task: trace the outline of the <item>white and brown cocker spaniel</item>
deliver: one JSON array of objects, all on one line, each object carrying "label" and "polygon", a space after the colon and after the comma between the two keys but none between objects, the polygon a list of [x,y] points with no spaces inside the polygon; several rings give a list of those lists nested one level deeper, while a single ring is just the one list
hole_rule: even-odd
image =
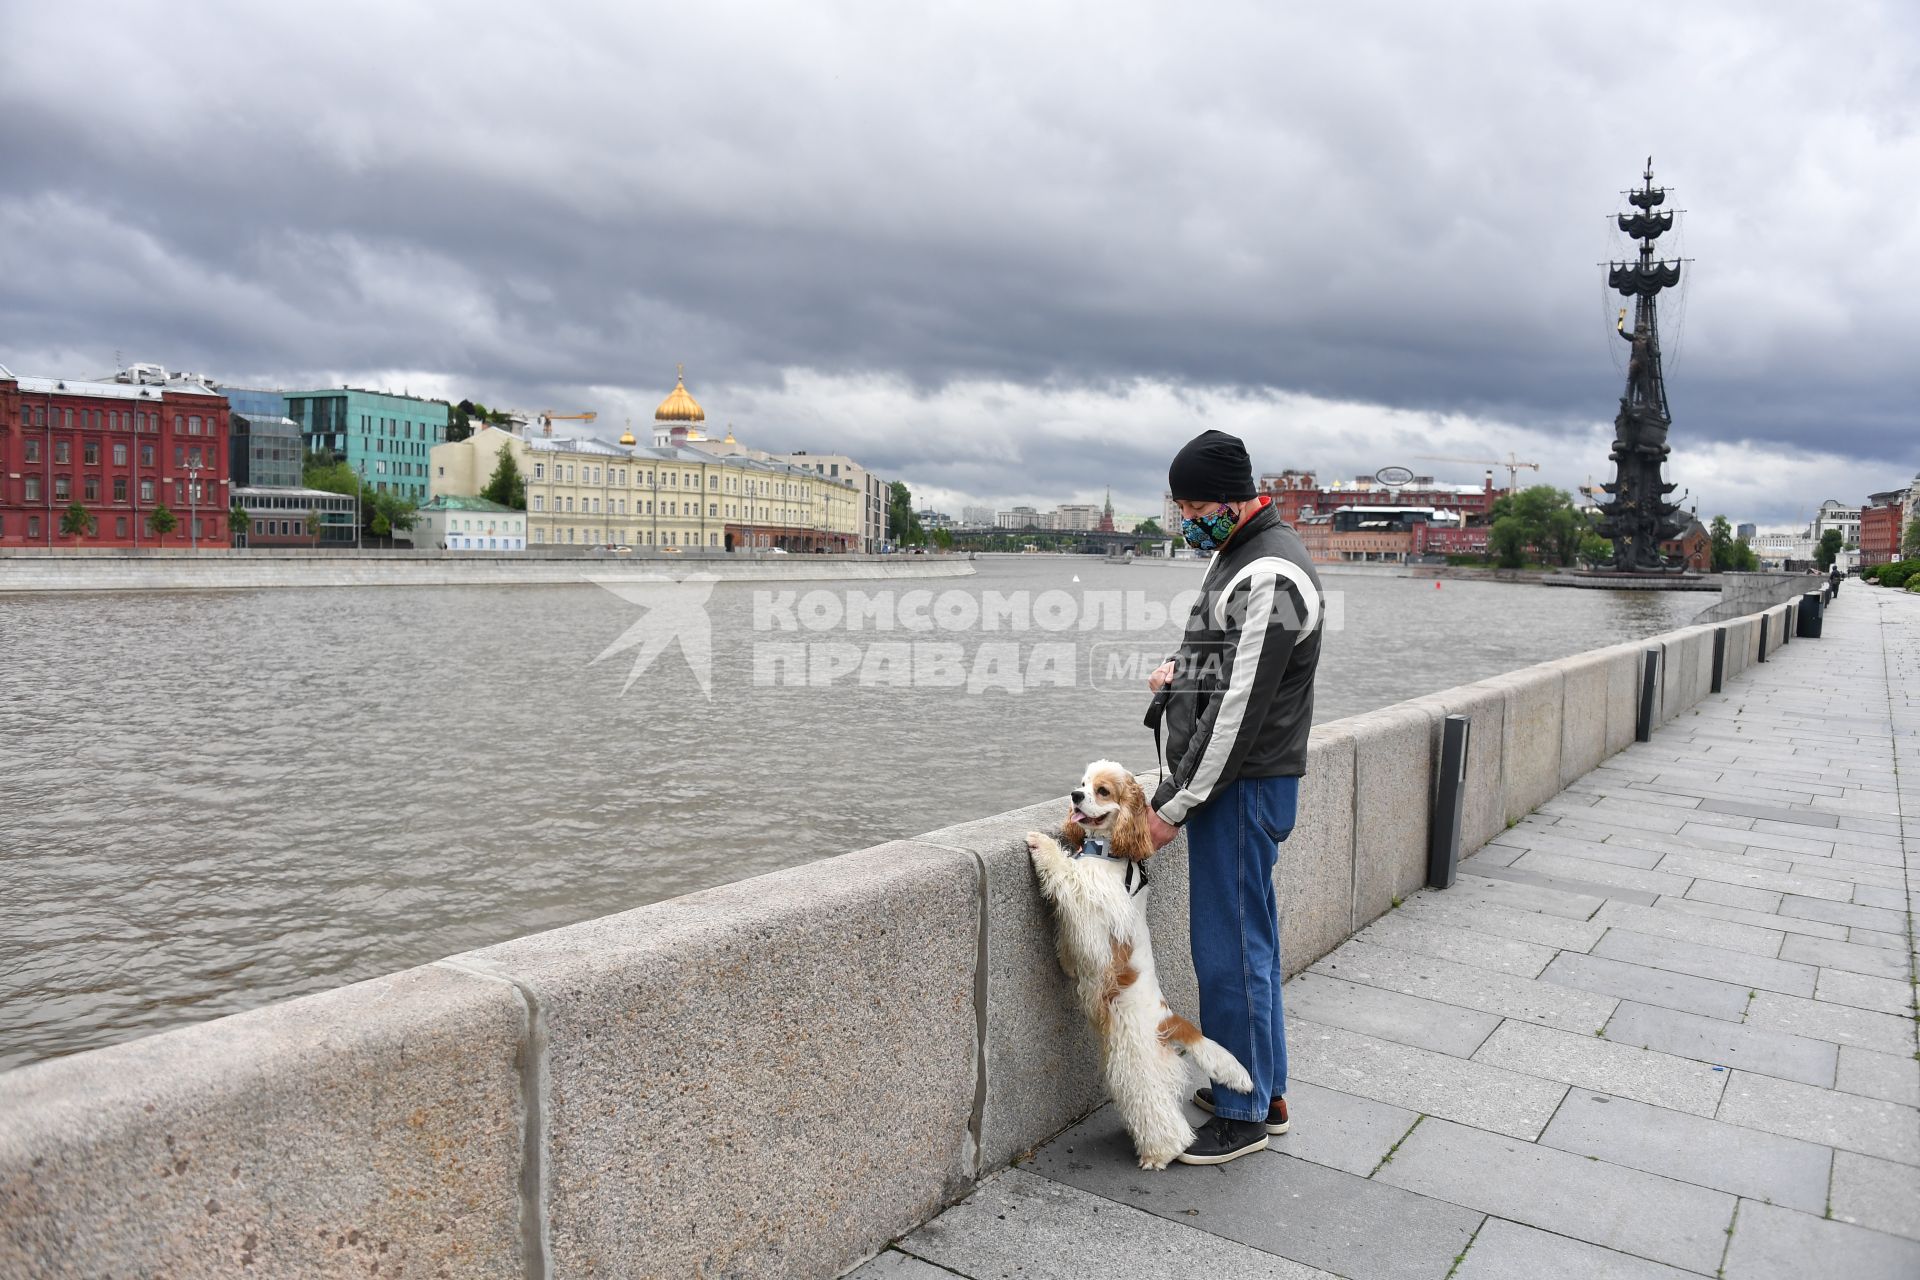
[{"label": "white and brown cocker spaniel", "polygon": [[1142,1169],[1162,1169],[1193,1142],[1194,1134],[1181,1105],[1187,1082],[1186,1059],[1191,1058],[1215,1081],[1241,1092],[1253,1086],[1246,1069],[1232,1054],[1168,1007],[1158,985],[1146,915],[1147,882],[1143,864],[1154,851],[1147,825],[1148,801],[1140,785],[1122,765],[1104,760],[1089,765],[1079,786],[1071,794],[1073,807],[1059,842],[1037,831],[1026,838],[1043,896],[1053,905],[1057,919],[1057,951],[1082,1007],[1101,1038],[1105,1083],[1134,1142]]}]

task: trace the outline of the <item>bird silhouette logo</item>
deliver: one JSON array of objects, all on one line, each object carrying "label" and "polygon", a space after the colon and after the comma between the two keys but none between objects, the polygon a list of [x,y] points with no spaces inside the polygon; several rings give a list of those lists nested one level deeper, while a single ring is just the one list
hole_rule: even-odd
[{"label": "bird silhouette logo", "polygon": [[710,702],[712,657],[711,622],[706,606],[718,577],[711,574],[693,574],[681,579],[660,575],[611,577],[593,576],[588,579],[618,597],[643,608],[646,612],[588,664],[595,665],[606,658],[630,649],[637,650],[621,691],[623,695],[676,640],[702,693]]}]

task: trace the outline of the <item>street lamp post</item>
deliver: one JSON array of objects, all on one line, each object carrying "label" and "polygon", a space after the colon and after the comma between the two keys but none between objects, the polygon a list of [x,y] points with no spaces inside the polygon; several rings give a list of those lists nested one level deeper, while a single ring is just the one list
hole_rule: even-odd
[{"label": "street lamp post", "polygon": [[199,531],[199,524],[197,516],[197,502],[199,486],[199,477],[203,468],[199,462],[188,463],[186,468],[188,479],[188,493],[190,504],[190,535],[192,549],[197,552],[197,543]]}]

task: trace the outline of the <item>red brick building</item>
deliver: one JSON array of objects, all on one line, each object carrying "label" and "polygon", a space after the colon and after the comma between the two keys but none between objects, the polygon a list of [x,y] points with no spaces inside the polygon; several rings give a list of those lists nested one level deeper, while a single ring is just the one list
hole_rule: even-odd
[{"label": "red brick building", "polygon": [[1664,556],[1682,558],[1686,569],[1693,572],[1707,573],[1713,570],[1711,537],[1708,531],[1697,519],[1693,519],[1686,530],[1677,538],[1661,542],[1660,549]]},{"label": "red brick building", "polygon": [[[184,380],[108,382],[11,376],[0,370],[0,548],[101,546],[120,547],[188,547],[198,540],[200,546],[228,547],[228,401],[205,384]],[[75,501],[93,518],[93,533],[77,538],[61,532],[62,518]],[[148,520],[163,505],[175,515],[175,528],[163,537],[153,532]]]},{"label": "red brick building", "polygon": [[1289,470],[1261,475],[1258,490],[1270,496],[1281,519],[1297,528],[1305,516],[1330,512],[1339,506],[1428,507],[1460,515],[1469,526],[1487,523],[1494,501],[1508,491],[1494,488],[1491,471],[1487,473],[1482,486],[1442,484],[1427,476],[1417,476],[1407,485],[1389,489],[1370,476],[1361,476],[1352,481],[1322,484],[1313,471]]},{"label": "red brick building", "polygon": [[1881,565],[1899,560],[1904,529],[1907,491],[1891,491],[1872,495],[1862,509],[1860,522],[1859,563],[1862,567]]},{"label": "red brick building", "polygon": [[1483,556],[1488,553],[1490,530],[1486,525],[1467,527],[1421,523],[1414,526],[1413,555],[1470,555]]}]

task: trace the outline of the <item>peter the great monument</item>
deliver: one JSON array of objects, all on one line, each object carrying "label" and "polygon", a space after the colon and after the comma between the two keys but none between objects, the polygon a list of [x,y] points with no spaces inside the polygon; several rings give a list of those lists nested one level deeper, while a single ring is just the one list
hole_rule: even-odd
[{"label": "peter the great monument", "polygon": [[1671,419],[1665,388],[1657,320],[1657,294],[1680,281],[1681,261],[1656,259],[1653,242],[1673,227],[1673,211],[1655,212],[1666,199],[1666,190],[1653,186],[1650,156],[1640,189],[1625,193],[1634,212],[1616,214],[1618,229],[1639,242],[1638,261],[1609,262],[1608,286],[1634,299],[1632,331],[1625,328],[1626,310],[1622,308],[1617,328],[1630,347],[1625,389],[1615,420],[1615,439],[1609,456],[1616,468],[1614,480],[1601,486],[1612,499],[1603,505],[1598,529],[1613,545],[1613,566],[1599,572],[1626,575],[1671,573],[1684,567],[1677,557],[1663,556],[1661,544],[1679,536],[1688,525],[1679,504],[1667,500],[1676,485],[1663,479],[1662,466],[1670,451],[1667,440]]}]

